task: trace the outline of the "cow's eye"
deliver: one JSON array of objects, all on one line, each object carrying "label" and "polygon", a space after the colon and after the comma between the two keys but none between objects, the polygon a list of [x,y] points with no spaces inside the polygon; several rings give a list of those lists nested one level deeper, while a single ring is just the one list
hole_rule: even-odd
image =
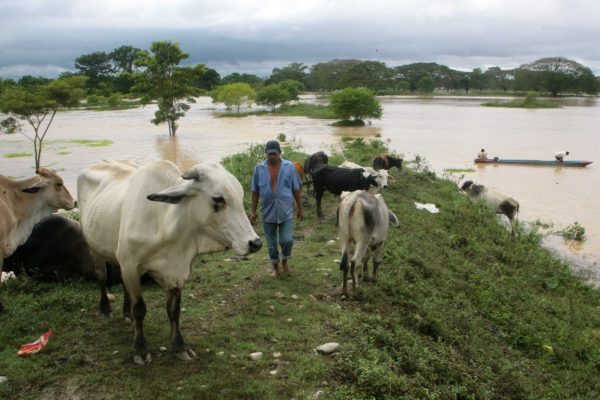
[{"label": "cow's eye", "polygon": [[58,187],[62,187],[63,185],[63,183],[57,183],[56,186]]},{"label": "cow's eye", "polygon": [[214,202],[213,209],[217,212],[225,205],[225,201],[223,197],[212,197],[212,199]]}]

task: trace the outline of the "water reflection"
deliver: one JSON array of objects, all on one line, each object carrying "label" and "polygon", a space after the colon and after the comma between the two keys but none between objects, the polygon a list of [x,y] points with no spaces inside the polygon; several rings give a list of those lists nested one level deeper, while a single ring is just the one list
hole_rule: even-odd
[{"label": "water reflection", "polygon": [[177,137],[156,137],[156,148],[160,158],[171,161],[177,165],[182,172],[186,171],[200,161],[194,156],[194,154],[185,149],[180,143]]}]

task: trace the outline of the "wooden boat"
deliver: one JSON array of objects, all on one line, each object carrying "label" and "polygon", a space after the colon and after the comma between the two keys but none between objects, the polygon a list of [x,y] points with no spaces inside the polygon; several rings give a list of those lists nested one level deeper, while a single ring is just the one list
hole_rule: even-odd
[{"label": "wooden boat", "polygon": [[547,166],[562,167],[584,167],[592,163],[592,161],[576,160],[567,160],[560,162],[553,160],[541,160],[519,159],[501,159],[497,157],[491,159],[479,159],[477,158],[473,161],[478,164],[498,164],[521,165]]}]

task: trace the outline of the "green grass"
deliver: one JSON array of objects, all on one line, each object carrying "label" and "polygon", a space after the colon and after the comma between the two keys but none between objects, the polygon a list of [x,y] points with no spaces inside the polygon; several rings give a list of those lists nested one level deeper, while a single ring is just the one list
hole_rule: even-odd
[{"label": "green grass", "polygon": [[106,139],[90,140],[86,139],[82,139],[80,140],[69,140],[68,143],[77,144],[83,145],[89,147],[106,147],[112,145],[114,142],[111,140]]},{"label": "green grass", "polygon": [[3,156],[6,158],[16,158],[25,157],[29,157],[33,156],[33,153],[19,152],[21,153],[8,153]]},{"label": "green grass", "polygon": [[475,170],[471,168],[462,169],[456,168],[448,168],[443,170],[446,172],[451,173],[470,173],[475,172]]},{"label": "green grass", "polygon": [[549,102],[540,101],[530,102],[526,102],[523,100],[514,100],[509,102],[503,101],[493,101],[484,103],[481,105],[488,107],[520,108],[535,109],[542,108],[561,108],[560,104],[553,103]]},{"label": "green grass", "polygon": [[[496,216],[482,205],[470,203],[451,181],[439,179],[419,161],[416,169],[391,170],[396,181],[384,194],[388,206],[400,218],[400,227],[389,231],[379,282],[360,285],[359,292],[349,300],[340,299],[339,243],[327,244],[337,237],[335,222],[336,199],[329,193],[324,198],[325,223],[317,223],[313,196],[304,195],[306,220],[296,225],[292,278],[271,279],[265,248],[243,261],[227,261],[233,253],[199,256],[182,298],[182,334],[199,355],[198,361],[182,362],[157,348],[168,345],[169,331],[164,291],[157,286],[143,287],[148,308],[145,329],[154,361],[143,368],[132,364],[132,328],[120,319],[122,294],[115,287],[114,319],[103,319],[97,314],[98,290],[96,284],[79,281],[44,285],[23,276],[0,289],[6,311],[0,315],[0,371],[9,381],[0,387],[0,397],[13,399],[78,397],[88,399],[155,398],[178,399],[305,399],[322,389],[324,399],[598,399],[600,391],[600,292],[583,284],[568,268],[540,246],[540,235],[518,228],[514,237],[497,223]],[[362,165],[385,147],[381,141],[343,138],[344,153],[330,155],[332,165],[345,157]],[[223,160],[247,189],[254,164],[264,157],[262,145]],[[34,340],[51,327],[55,333],[44,351],[23,360],[15,354],[20,345]],[[337,356],[315,356],[313,348],[330,340],[342,344]],[[414,202],[437,204],[441,212],[435,215],[415,208]],[[286,146],[286,158],[302,160],[306,155]],[[259,361],[250,361],[247,354],[261,350],[265,356]],[[281,361],[275,361],[272,352],[282,352]]]}]

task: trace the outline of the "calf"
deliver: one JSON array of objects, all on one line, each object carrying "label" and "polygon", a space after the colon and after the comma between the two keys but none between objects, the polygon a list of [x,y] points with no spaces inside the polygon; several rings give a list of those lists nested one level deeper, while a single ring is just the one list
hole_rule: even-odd
[{"label": "calf", "polygon": [[304,171],[306,175],[310,178],[310,181],[306,181],[305,185],[308,194],[310,191],[310,183],[314,180],[312,172],[315,167],[322,164],[328,164],[328,156],[323,151],[319,151],[306,158],[304,165]]},{"label": "calf", "polygon": [[483,185],[475,184],[470,179],[462,185],[461,189],[467,193],[472,201],[477,201],[482,200],[497,213],[506,215],[511,222],[512,223],[519,210],[519,204],[515,199],[490,189]]},{"label": "calf", "polygon": [[300,179],[303,183],[306,181],[305,171],[303,167],[299,162],[295,161],[292,162]]},{"label": "calf", "polygon": [[393,167],[397,167],[399,171],[402,169],[402,165],[403,159],[396,157],[386,155],[376,156],[373,162],[373,168],[376,170],[388,170]]},{"label": "calf", "polygon": [[353,290],[355,293],[357,286],[357,263],[363,262],[363,272],[362,277],[363,281],[369,281],[368,259],[372,256],[373,260],[373,271],[372,280],[377,281],[378,269],[383,257],[383,250],[389,224],[396,227],[400,224],[395,214],[388,209],[381,194],[373,195],[364,191],[358,190],[351,192],[344,192],[341,197],[341,202],[338,208],[338,232],[342,248],[342,258],[339,266],[343,273],[342,293],[347,295],[347,275],[349,269],[351,274]]},{"label": "calf", "polygon": [[387,188],[388,184],[388,178],[391,182],[391,179],[387,170],[382,170],[378,171],[371,167],[364,167],[350,161],[346,161],[340,165],[341,168],[356,169],[362,169],[372,175],[377,183],[377,188],[369,188],[369,192],[374,194],[379,193],[381,189]]},{"label": "calf", "polygon": [[[75,202],[64,185],[62,178],[52,171],[45,169],[40,169],[36,176],[25,180],[15,181],[0,175],[0,274],[3,268],[4,259],[12,254],[16,248],[27,240],[36,222],[61,208],[70,209],[75,206]],[[0,312],[4,308],[0,301]]]},{"label": "calf", "polygon": [[316,198],[317,210],[317,215],[320,220],[324,217],[321,208],[321,202],[325,189],[335,195],[339,195],[344,191],[367,190],[372,186],[377,187],[377,183],[372,175],[362,169],[349,169],[337,167],[329,165],[321,165],[313,170],[314,185]]}]

